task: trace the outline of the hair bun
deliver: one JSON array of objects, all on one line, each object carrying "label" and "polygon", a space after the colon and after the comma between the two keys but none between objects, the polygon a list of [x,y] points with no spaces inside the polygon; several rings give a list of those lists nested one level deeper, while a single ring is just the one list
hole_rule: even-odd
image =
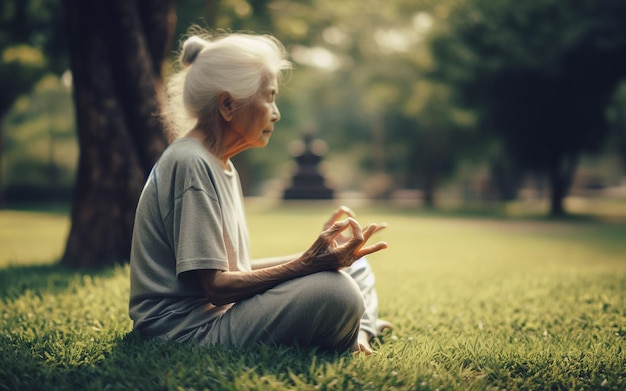
[{"label": "hair bun", "polygon": [[182,54],[180,58],[181,65],[187,66],[191,65],[196,59],[200,52],[208,46],[207,42],[201,38],[194,36],[192,36],[185,41],[182,48]]}]

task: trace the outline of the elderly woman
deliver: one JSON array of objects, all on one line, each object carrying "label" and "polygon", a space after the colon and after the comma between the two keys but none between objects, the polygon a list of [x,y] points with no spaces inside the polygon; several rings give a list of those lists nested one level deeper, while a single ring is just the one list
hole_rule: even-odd
[{"label": "elderly woman", "polygon": [[[129,313],[140,335],[180,342],[193,341],[200,344],[217,344],[240,349],[256,343],[314,346],[340,352],[350,349],[371,353],[369,341],[386,323],[377,320],[377,304],[372,272],[363,256],[387,248],[384,242],[367,245],[368,238],[385,226],[372,224],[362,228],[348,208],[343,207],[333,214],[316,241],[303,254],[255,261],[250,260],[247,228],[239,177],[230,159],[246,149],[266,146],[281,115],[275,102],[282,71],[290,68],[283,45],[271,36],[232,34],[215,38],[192,36],[183,45],[180,61],[184,68],[168,82],[170,109],[168,113],[178,134],[154,167],[145,185],[137,207],[131,254],[131,283]],[[185,130],[181,113],[190,116],[194,123]]]}]

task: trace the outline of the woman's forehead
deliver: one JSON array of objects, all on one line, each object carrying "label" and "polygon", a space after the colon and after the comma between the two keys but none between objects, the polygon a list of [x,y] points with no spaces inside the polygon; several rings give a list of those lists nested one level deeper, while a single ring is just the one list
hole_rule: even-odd
[{"label": "woman's forehead", "polygon": [[262,86],[265,88],[270,89],[277,89],[278,87],[278,80],[276,75],[274,75],[270,74],[263,78]]},{"label": "woman's forehead", "polygon": [[261,85],[258,91],[261,93],[266,94],[271,94],[273,91],[276,95],[278,92],[278,80],[276,76],[274,75],[268,75],[262,79]]}]

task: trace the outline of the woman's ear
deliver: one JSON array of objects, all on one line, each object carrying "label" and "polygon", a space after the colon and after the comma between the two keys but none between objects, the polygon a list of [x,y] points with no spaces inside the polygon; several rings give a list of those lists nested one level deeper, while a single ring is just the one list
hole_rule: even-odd
[{"label": "woman's ear", "polygon": [[235,104],[230,94],[225,92],[220,94],[218,100],[220,114],[225,121],[230,122],[232,119],[234,114]]}]

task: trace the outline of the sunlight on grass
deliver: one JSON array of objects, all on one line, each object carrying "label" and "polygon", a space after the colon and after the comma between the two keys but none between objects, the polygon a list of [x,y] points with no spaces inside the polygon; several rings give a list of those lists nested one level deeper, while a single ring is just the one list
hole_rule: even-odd
[{"label": "sunlight on grass", "polygon": [[70,226],[70,222],[68,216],[30,212],[0,210],[0,257],[0,268],[15,264],[19,265],[49,263],[58,260],[62,255]]},{"label": "sunlight on grass", "polygon": [[[13,262],[2,254],[2,266],[23,259],[24,265],[0,268],[0,389],[46,388],[51,389],[187,389],[262,390],[319,389],[366,390],[389,389],[599,389],[618,390],[626,388],[626,224],[580,221],[510,220],[491,218],[466,218],[419,213],[409,210],[368,208],[357,213],[361,223],[388,221],[389,227],[372,239],[388,241],[390,249],[368,257],[376,274],[382,317],[394,323],[394,331],[384,335],[374,357],[328,356],[292,348],[255,347],[243,352],[222,349],[167,345],[139,340],[130,332],[131,324],[127,314],[128,266],[116,267],[96,272],[81,272],[54,265],[27,266],[34,259],[53,259],[62,247],[67,229],[66,218],[41,214],[2,214],[0,241],[13,245]],[[313,242],[333,207],[326,204],[301,204],[273,207],[248,206],[253,256],[269,256],[302,251]],[[42,238],[35,253],[33,235]]]}]

